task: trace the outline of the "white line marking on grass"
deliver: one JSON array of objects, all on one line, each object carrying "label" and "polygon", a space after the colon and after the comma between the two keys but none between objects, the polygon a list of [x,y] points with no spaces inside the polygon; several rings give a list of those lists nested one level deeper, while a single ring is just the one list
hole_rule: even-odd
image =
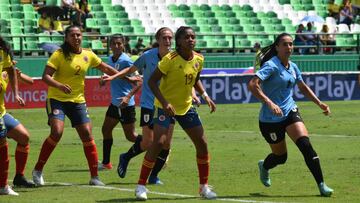
[{"label": "white line marking on grass", "polygon": [[[74,186],[88,188],[96,188],[100,189],[113,190],[129,192],[134,193],[134,189],[125,188],[121,188],[109,186],[98,186],[82,185],[70,183],[54,182],[46,182],[46,185],[51,185],[70,186]],[[148,191],[148,194],[154,194],[164,196],[178,197],[189,198],[199,198],[201,197],[190,195],[181,194],[175,193],[168,193],[152,191]],[[214,200],[220,201],[237,202],[257,203],[275,203],[277,202],[263,201],[247,200],[243,199],[225,198],[218,198]]]}]

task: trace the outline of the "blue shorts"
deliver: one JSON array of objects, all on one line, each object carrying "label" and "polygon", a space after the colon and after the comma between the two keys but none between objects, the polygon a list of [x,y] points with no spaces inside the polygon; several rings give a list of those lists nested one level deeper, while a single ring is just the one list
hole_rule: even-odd
[{"label": "blue shorts", "polygon": [[62,102],[54,99],[47,99],[46,104],[47,102],[46,108],[48,116],[48,124],[50,124],[50,119],[54,118],[63,121],[65,120],[65,115],[70,119],[72,127],[86,123],[90,122],[89,114],[88,113],[86,103],[84,103]]},{"label": "blue shorts", "polygon": [[187,129],[195,127],[202,125],[201,121],[199,117],[195,108],[196,107],[191,107],[186,113],[185,115],[177,115],[169,117],[170,116],[166,116],[164,111],[160,108],[156,108],[155,111],[156,112],[154,116],[154,123],[163,127],[168,128],[171,123],[174,123],[175,119],[180,125],[183,129]]},{"label": "blue shorts", "polygon": [[1,138],[5,137],[7,133],[21,123],[11,115],[7,113],[1,118],[0,119],[0,138]]},{"label": "blue shorts", "polygon": [[[141,114],[140,123],[140,127],[147,126],[151,129],[153,129],[153,119],[154,109],[144,108],[146,107],[141,107]],[[170,122],[170,124],[175,124],[175,120],[173,119],[171,119]]]}]

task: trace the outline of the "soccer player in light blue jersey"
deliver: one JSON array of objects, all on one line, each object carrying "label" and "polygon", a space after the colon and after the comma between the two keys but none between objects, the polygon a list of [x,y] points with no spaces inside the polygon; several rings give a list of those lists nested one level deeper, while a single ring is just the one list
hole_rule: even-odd
[{"label": "soccer player in light blue jersey", "polygon": [[271,185],[269,174],[269,170],[280,164],[284,164],[287,159],[287,149],[285,139],[285,132],[297,146],[303,155],[305,162],[315,179],[322,196],[331,196],[333,190],[326,185],[324,181],[319,158],[312,146],[310,142],[308,132],[301,117],[297,106],[293,98],[293,89],[296,84],[301,92],[322,109],[325,115],[330,115],[330,109],[328,105],[322,102],[304,82],[299,69],[296,64],[290,61],[290,57],[293,51],[293,41],[292,36],[286,33],[281,33],[275,40],[273,44],[262,49],[260,54],[261,60],[261,68],[251,80],[248,86],[253,95],[262,102],[259,118],[259,125],[262,135],[268,143],[272,151],[265,159],[258,162],[261,182],[268,187]]},{"label": "soccer player in light blue jersey", "polygon": [[[102,163],[97,164],[99,169],[112,169],[112,165],[110,161],[111,148],[113,143],[113,137],[112,132],[116,125],[120,122],[122,126],[126,139],[132,142],[137,142],[143,137],[135,132],[135,124],[136,118],[134,94],[141,88],[141,82],[136,83],[135,87],[128,79],[116,78],[110,82],[111,92],[111,103],[108,108],[102,127],[103,141],[103,158]],[[124,37],[120,34],[116,34],[111,37],[110,43],[110,47],[113,53],[108,60],[108,64],[117,70],[120,71],[133,65],[133,63],[127,54],[123,52],[124,48]],[[104,84],[103,80],[100,84]]]},{"label": "soccer player in light blue jersey", "polygon": [[[119,160],[118,173],[121,178],[124,178],[126,174],[128,164],[130,159],[148,149],[153,141],[153,123],[154,101],[154,96],[148,85],[148,81],[151,75],[156,68],[160,59],[170,51],[173,34],[170,28],[164,27],[158,30],[155,35],[156,42],[153,48],[144,52],[135,62],[131,67],[123,69],[116,75],[106,77],[106,80],[112,80],[115,78],[120,78],[124,77],[130,73],[141,70],[143,74],[143,79],[142,92],[140,100],[141,112],[140,125],[142,129],[143,136],[142,139],[137,139],[129,151],[120,155]],[[149,177],[149,184],[163,184],[158,177],[158,174],[165,164],[170,151],[171,138],[173,133],[174,123],[172,123],[169,128],[167,140],[155,163],[154,169]]]}]

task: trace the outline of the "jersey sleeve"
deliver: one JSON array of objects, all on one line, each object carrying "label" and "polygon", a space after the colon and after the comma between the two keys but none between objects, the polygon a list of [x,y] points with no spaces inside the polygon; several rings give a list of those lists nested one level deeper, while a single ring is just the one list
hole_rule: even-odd
[{"label": "jersey sleeve", "polygon": [[269,63],[265,63],[261,68],[261,69],[256,72],[256,76],[257,76],[263,81],[269,78],[276,70],[275,66]]},{"label": "jersey sleeve", "polygon": [[94,52],[90,51],[89,50],[90,65],[90,67],[96,67],[100,65],[102,61],[100,57],[97,56]]},{"label": "jersey sleeve", "polygon": [[143,71],[146,65],[145,58],[146,58],[146,54],[141,55],[134,63],[134,65],[138,70],[142,70]]},{"label": "jersey sleeve", "polygon": [[127,60],[125,60],[121,62],[121,66],[119,67],[124,68],[131,67],[133,64],[133,62],[129,59]]},{"label": "jersey sleeve", "polygon": [[172,60],[168,57],[163,57],[163,59],[158,63],[158,67],[161,72],[165,75],[167,75],[167,73],[170,67],[171,61]]},{"label": "jersey sleeve", "polygon": [[60,64],[60,56],[61,52],[58,50],[59,51],[55,51],[50,57],[47,62],[47,65],[51,67],[56,70],[57,70]]},{"label": "jersey sleeve", "polygon": [[302,74],[301,76],[301,72],[296,64],[294,64],[294,69],[296,76],[296,82],[303,81]]}]

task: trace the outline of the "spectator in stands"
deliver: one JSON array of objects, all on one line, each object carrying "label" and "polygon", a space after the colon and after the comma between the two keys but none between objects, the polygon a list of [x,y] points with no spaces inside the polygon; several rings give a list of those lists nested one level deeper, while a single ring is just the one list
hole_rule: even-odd
[{"label": "spectator in stands", "polygon": [[63,20],[69,20],[71,16],[73,11],[76,9],[75,0],[61,0],[61,7],[64,11]]},{"label": "spectator in stands", "polygon": [[[329,34],[329,27],[325,24],[324,24],[320,33],[321,34],[320,37],[321,43],[326,46],[332,46],[336,45],[336,42],[334,36],[335,35]],[[335,51],[335,47],[324,47],[323,50],[326,53],[334,53]]]},{"label": "spectator in stands", "polygon": [[334,0],[329,0],[328,3],[327,8],[328,12],[328,16],[335,18],[336,22],[338,22],[339,18],[340,6],[335,3]]},{"label": "spectator in stands", "polygon": [[[303,24],[299,24],[297,29],[296,32],[296,33],[300,34],[295,36],[294,45],[297,46],[303,46],[307,45],[307,41],[304,35],[301,34],[305,32],[304,31],[305,28]],[[307,51],[306,47],[304,50],[304,48],[300,48],[298,50],[300,55],[301,54],[305,54],[306,50]]]},{"label": "spectator in stands", "polygon": [[143,51],[146,46],[143,44],[143,38],[138,38],[138,40],[135,46],[135,48],[138,52],[139,53]]},{"label": "spectator in stands", "polygon": [[131,49],[132,51],[130,44],[130,38],[127,36],[125,36],[124,48],[124,52],[128,54],[131,54]]},{"label": "spectator in stands", "polygon": [[51,22],[53,22],[53,30],[60,34],[63,34],[63,28],[62,23],[59,19],[55,19]]},{"label": "spectator in stands", "polygon": [[308,131],[302,119],[297,106],[293,98],[294,90],[295,85],[310,101],[313,101],[322,111],[325,116],[331,113],[328,105],[319,100],[319,99],[303,80],[300,70],[290,59],[293,49],[293,40],[290,34],[286,33],[279,34],[272,45],[261,49],[261,68],[249,82],[248,87],[254,96],[261,101],[262,105],[259,115],[259,127],[262,135],[269,145],[271,151],[265,159],[258,162],[258,166],[260,174],[260,179],[263,185],[267,187],[271,186],[269,171],[277,166],[285,163],[288,156],[285,135],[287,134],[296,145],[302,154],[306,164],[313,176],[317,184],[321,196],[331,196],[334,191],[325,184],[320,164],[319,157],[313,148],[309,138]]},{"label": "spectator in stands", "polygon": [[137,49],[132,49],[130,58],[131,58],[132,61],[136,61],[140,56],[139,55],[139,51],[138,53]]},{"label": "spectator in stands", "polygon": [[260,60],[258,59],[261,59],[257,56],[260,54],[261,46],[262,45],[258,42],[255,42],[253,47],[255,54],[254,67],[253,65],[254,69],[254,74],[258,69],[259,71],[260,65]]},{"label": "spectator in stands", "polygon": [[[317,45],[322,42],[319,42],[317,36],[316,34],[315,36],[315,32],[316,31],[312,30],[313,26],[312,22],[308,22],[307,25],[307,29],[302,33],[306,33],[306,35],[304,35],[304,37],[306,40],[306,45],[312,46],[313,45]],[[317,50],[313,47],[310,47],[308,50],[309,53],[315,53],[316,51]]]},{"label": "spectator in stands", "polygon": [[83,27],[81,28],[86,28],[86,20],[87,18],[91,18],[94,16],[90,13],[91,9],[90,4],[89,5],[88,0],[79,0],[79,1],[76,5],[76,9],[75,7],[76,13],[74,23],[74,24]]},{"label": "spectator in stands", "polygon": [[339,23],[343,24],[347,24],[349,27],[350,29],[350,25],[354,22],[353,17],[354,19],[352,6],[350,0],[344,0],[343,3],[343,5],[340,10]]},{"label": "spectator in stands", "polygon": [[47,33],[49,34],[53,31],[52,28],[51,22],[51,18],[46,12],[42,12],[40,17],[38,21],[39,28],[41,32]]}]

